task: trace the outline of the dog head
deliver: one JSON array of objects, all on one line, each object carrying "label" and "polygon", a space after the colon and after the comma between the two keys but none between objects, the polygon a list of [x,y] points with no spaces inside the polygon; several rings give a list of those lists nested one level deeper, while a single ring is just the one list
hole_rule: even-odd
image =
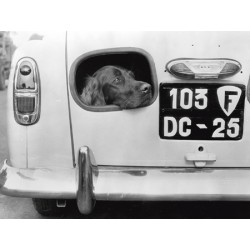
[{"label": "dog head", "polygon": [[134,74],[130,71],[120,67],[112,66],[106,66],[96,71],[93,76],[88,78],[85,87],[81,96],[85,104],[98,106],[103,105],[116,105],[124,109],[130,109],[145,106],[149,104],[152,97],[151,85],[145,82],[135,80]]}]

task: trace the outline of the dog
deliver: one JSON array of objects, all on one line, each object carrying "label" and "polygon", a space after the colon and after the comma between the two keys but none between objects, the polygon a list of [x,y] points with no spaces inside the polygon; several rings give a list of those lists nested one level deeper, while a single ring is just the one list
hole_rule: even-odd
[{"label": "dog", "polygon": [[110,66],[105,66],[96,71],[92,76],[87,77],[81,96],[81,99],[86,105],[91,106],[118,105],[121,109],[131,109],[146,106],[150,103],[152,96],[151,84],[141,81],[136,81],[133,72],[121,67],[108,65]]}]

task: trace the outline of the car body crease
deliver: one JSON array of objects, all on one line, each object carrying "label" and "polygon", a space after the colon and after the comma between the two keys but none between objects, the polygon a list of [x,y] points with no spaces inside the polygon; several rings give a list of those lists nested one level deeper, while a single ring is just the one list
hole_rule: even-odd
[{"label": "car body crease", "polygon": [[74,148],[74,144],[73,131],[72,126],[71,111],[70,107],[69,92],[69,85],[68,68],[68,58],[67,41],[67,32],[66,30],[65,37],[65,61],[66,77],[66,81],[67,97],[68,103],[69,119],[70,131],[71,139],[72,157],[73,163],[73,167],[76,167],[75,154]]}]

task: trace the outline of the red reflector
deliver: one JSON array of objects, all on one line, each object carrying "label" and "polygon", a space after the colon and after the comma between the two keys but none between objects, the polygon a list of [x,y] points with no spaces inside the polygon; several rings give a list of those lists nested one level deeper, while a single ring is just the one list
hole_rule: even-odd
[{"label": "red reflector", "polygon": [[35,108],[35,97],[16,97],[17,105],[17,109],[19,113],[30,113],[34,112]]}]

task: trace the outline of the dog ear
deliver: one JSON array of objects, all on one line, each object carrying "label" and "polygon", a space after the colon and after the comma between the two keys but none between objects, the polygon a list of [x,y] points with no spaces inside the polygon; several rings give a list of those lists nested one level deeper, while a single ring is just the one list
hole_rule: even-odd
[{"label": "dog ear", "polygon": [[100,106],[106,104],[104,97],[104,95],[102,89],[102,84],[98,81],[96,77],[89,77],[86,79],[85,86],[81,95],[81,98],[86,105]]},{"label": "dog ear", "polygon": [[112,89],[110,88],[108,84],[104,84],[102,90],[104,96],[105,102],[107,105],[111,105],[113,102],[113,98],[114,100],[115,95],[116,94],[112,93]]}]

